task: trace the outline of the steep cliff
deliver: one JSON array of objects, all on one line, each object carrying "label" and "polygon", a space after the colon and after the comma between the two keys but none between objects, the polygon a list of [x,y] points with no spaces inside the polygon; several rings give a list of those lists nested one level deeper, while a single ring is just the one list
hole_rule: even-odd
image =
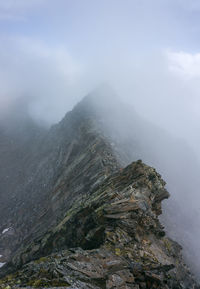
[{"label": "steep cliff", "polygon": [[[31,287],[105,288],[200,288],[195,282],[191,274],[182,259],[180,245],[165,236],[164,229],[160,223],[158,217],[161,213],[161,201],[170,196],[165,188],[165,183],[157,172],[152,168],[139,161],[126,166],[129,161],[135,160],[146,153],[154,160],[155,150],[151,148],[146,152],[144,129],[145,124],[136,115],[132,118],[132,111],[127,110],[120,102],[113,103],[110,98],[111,92],[103,93],[103,100],[97,92],[96,99],[90,94],[70,112],[66,114],[63,120],[48,131],[36,129],[37,133],[29,140],[24,142],[23,158],[19,157],[19,162],[12,171],[15,185],[5,187],[1,192],[1,198],[6,200],[6,205],[0,204],[1,211],[0,236],[0,253],[3,257],[2,261],[7,262],[0,270],[0,274],[3,278],[0,282],[0,288]],[[126,110],[126,126],[119,130],[121,118]],[[16,151],[16,145],[9,162],[15,161]],[[135,131],[126,142],[126,137],[131,130]],[[19,168],[24,178],[18,179]],[[158,131],[155,127],[153,136],[157,135]],[[0,145],[0,152],[4,151]],[[2,179],[6,176],[2,172]],[[139,132],[143,137],[138,137]]]}]

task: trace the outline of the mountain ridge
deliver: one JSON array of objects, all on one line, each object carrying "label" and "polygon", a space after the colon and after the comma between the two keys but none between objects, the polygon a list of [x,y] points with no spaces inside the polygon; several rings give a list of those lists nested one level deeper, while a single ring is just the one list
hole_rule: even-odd
[{"label": "mountain ridge", "polygon": [[[75,217],[76,221],[72,221],[71,227],[68,218],[71,210],[76,203],[83,207],[84,200],[91,203],[94,194],[99,198],[99,186],[107,186],[109,191],[109,179],[128,171],[125,167],[128,161],[135,160],[144,154],[141,148],[141,144],[145,143],[145,138],[137,138],[139,134],[145,126],[136,115],[132,116],[133,112],[128,110],[118,102],[110,102],[111,98],[106,96],[104,89],[93,98],[94,92],[85,98],[57,124],[52,126],[50,130],[40,132],[27,154],[28,161],[27,166],[22,168],[28,177],[13,193],[14,199],[10,206],[5,209],[1,207],[2,223],[0,227],[1,231],[11,227],[7,234],[0,234],[0,244],[1,252],[8,264],[0,270],[0,274],[4,275],[15,270],[19,270],[18,281],[12,274],[12,285],[19,281],[28,286],[23,276],[23,267],[33,259],[42,258],[50,254],[54,254],[54,250],[67,250],[73,247],[73,242],[88,254],[87,249],[101,250],[101,245],[106,242],[105,233],[107,221],[103,220],[95,222],[89,215],[87,220],[82,229],[78,216],[82,216],[76,211]],[[135,210],[143,214],[141,218],[154,222],[154,216],[153,202],[149,197],[147,181],[149,177],[146,171],[153,169],[139,162],[129,166],[130,174],[134,178],[131,168],[136,167],[144,178],[145,187],[141,187],[143,197],[147,192],[146,201],[150,216],[145,215],[143,200],[139,198],[140,207]],[[181,254],[177,254],[181,270],[187,275],[186,287],[176,287],[180,288],[192,288],[187,286],[196,283],[183,263]],[[162,234],[157,240],[153,237],[154,241],[159,243],[166,257],[166,245],[159,238],[164,236],[164,232],[155,216],[155,225]],[[163,284],[168,280],[163,270],[160,277],[147,277],[153,280],[151,284]],[[169,270],[175,269],[174,281],[168,285],[184,282],[183,275],[179,276],[179,270],[177,266],[173,268],[169,266]],[[122,288],[130,285],[132,289],[150,285],[140,280],[134,284],[135,288],[124,280]],[[92,237],[96,234],[101,241],[96,248],[84,246],[87,242],[96,243]],[[60,228],[71,237],[67,238],[54,232],[63,221],[64,226]],[[84,209],[84,218],[87,211],[95,215],[94,219],[99,220],[91,205]],[[131,131],[130,123],[134,123],[133,136],[126,141],[127,131]],[[137,215],[132,214],[124,217],[130,223],[137,219]],[[160,195],[168,196],[164,188],[164,184],[161,180]],[[132,233],[133,227],[129,226],[128,232],[122,234],[128,234],[128,239],[132,240]],[[157,202],[157,215],[161,214],[161,198]],[[104,275],[103,287],[93,287],[96,288],[106,288],[108,281]],[[121,201],[124,199],[124,191],[121,187],[119,193]],[[113,226],[113,239],[117,236],[116,226]],[[11,284],[8,279],[3,279],[3,286]],[[176,247],[175,242],[165,239],[172,247]],[[124,111],[126,111],[126,121],[127,127],[123,124]],[[128,195],[130,200],[125,202],[128,210],[132,197]],[[152,178],[161,178],[153,170]],[[82,230],[82,239],[75,235]],[[104,222],[103,229],[97,224],[101,221]],[[104,216],[105,212],[100,209],[100,215]],[[84,288],[91,285],[78,284]],[[117,254],[112,255],[115,263]],[[121,131],[117,130],[122,122],[122,127]],[[116,217],[116,223],[120,222],[120,218]],[[124,186],[131,190],[125,181]],[[52,286],[52,281],[48,280],[48,284]],[[147,234],[143,227],[142,234]],[[138,255],[140,250],[136,243]],[[105,126],[110,124],[110,128],[106,129]],[[56,240],[60,246],[54,245]],[[104,94],[103,100],[99,97]],[[105,99],[110,100],[105,104]],[[148,262],[153,262],[151,257]],[[144,274],[144,269],[139,273]],[[36,280],[30,285],[35,285]],[[159,282],[154,280],[161,278]],[[66,282],[70,286],[74,286],[70,283]],[[96,205],[101,207],[100,202]],[[63,241],[65,246],[61,247]],[[128,251],[133,250],[132,246]],[[106,93],[110,95],[110,90]],[[148,181],[153,183],[153,179]],[[112,195],[117,193],[111,192]],[[65,227],[66,217],[67,222]]]}]

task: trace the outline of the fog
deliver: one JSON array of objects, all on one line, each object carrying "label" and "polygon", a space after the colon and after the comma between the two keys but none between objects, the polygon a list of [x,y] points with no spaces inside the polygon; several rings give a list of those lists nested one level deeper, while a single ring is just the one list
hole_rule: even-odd
[{"label": "fog", "polygon": [[[199,183],[200,133],[200,41],[197,37],[200,29],[200,5],[198,0],[166,0],[162,1],[154,0],[103,0],[99,1],[85,0],[63,1],[43,0],[31,1],[19,0],[0,0],[0,117],[1,125],[17,102],[24,109],[24,103],[30,115],[37,123],[48,126],[59,121],[78,101],[102,82],[109,83],[120,97],[122,102],[133,108],[135,112],[145,119],[147,123],[152,123],[161,128],[171,138],[177,139],[175,147],[181,146],[176,160],[175,151],[170,151],[173,145],[157,146],[158,156],[163,158],[163,162],[149,161],[158,166],[165,179],[169,178],[170,165],[181,170],[181,164],[185,166],[182,172],[177,172],[178,183],[183,180],[183,185],[172,183],[168,186],[173,200],[176,200],[175,210],[171,210],[172,200],[165,207],[178,220],[174,223],[181,228],[175,237],[185,246],[185,250],[191,246],[195,253],[199,251],[198,242],[200,234],[199,224],[200,218],[199,196]],[[188,161],[182,162],[185,157],[195,164],[186,169]],[[195,266],[200,265],[200,255],[195,258]],[[148,138],[150,146],[154,146],[155,138]],[[191,202],[185,202],[188,189]],[[120,130],[126,131],[122,124]],[[180,187],[186,187],[186,182],[188,188],[184,190]],[[172,224],[167,229],[171,232]],[[162,167],[167,160],[168,165]],[[146,135],[150,134],[147,128]],[[172,154],[173,160],[169,161]]]}]

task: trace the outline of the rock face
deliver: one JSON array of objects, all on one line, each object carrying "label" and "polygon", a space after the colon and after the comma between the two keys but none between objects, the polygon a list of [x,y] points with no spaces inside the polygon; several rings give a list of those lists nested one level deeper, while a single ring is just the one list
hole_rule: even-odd
[{"label": "rock face", "polygon": [[[9,177],[8,186],[1,191],[2,195],[1,200],[5,199],[5,204],[0,203],[0,215],[1,219],[0,232],[7,228],[12,228],[12,233],[0,234],[0,254],[6,257],[7,262],[20,245],[30,241],[43,233],[50,227],[54,226],[64,215],[76,198],[86,193],[89,194],[90,190],[110,174],[118,169],[119,165],[112,152],[111,146],[102,135],[98,132],[93,124],[93,119],[87,116],[87,112],[78,105],[73,112],[67,114],[63,121],[51,128],[48,133],[42,132],[32,145],[28,142],[22,158],[17,145],[15,145],[15,149],[10,161],[12,170],[7,169],[6,173],[2,173],[2,179],[6,179],[7,173],[9,171]],[[23,179],[18,177],[19,171],[23,175]],[[19,161],[14,158],[19,154]]]},{"label": "rock face", "polygon": [[[180,254],[181,248],[178,244],[166,237],[163,228],[159,222],[158,216],[161,212],[161,201],[170,196],[164,187],[165,183],[153,168],[147,166],[140,161],[134,163],[117,173],[109,177],[92,191],[90,196],[85,195],[75,201],[62,220],[51,230],[18,252],[10,265],[16,272],[1,280],[1,288],[17,286],[48,287],[89,288],[198,288],[189,271],[183,262]],[[22,269],[16,271],[17,267]]]},{"label": "rock face", "polygon": [[[102,109],[100,101],[97,108],[91,101],[90,97],[86,97],[83,101],[76,106],[73,111],[68,113],[63,120],[48,131],[39,131],[31,141],[34,145],[24,145],[24,161],[20,162],[20,168],[25,175],[18,185],[15,181],[15,188],[8,186],[7,192],[1,191],[1,197],[7,200],[2,207],[0,203],[1,214],[0,235],[0,252],[3,256],[2,262],[8,262],[0,270],[0,288],[45,288],[63,287],[67,288],[128,288],[199,288],[182,259],[180,245],[166,237],[164,230],[157,217],[161,214],[161,201],[169,197],[169,193],[165,190],[165,183],[155,169],[146,165],[141,161],[134,162],[123,169],[123,146],[119,150],[109,137],[109,133],[104,128],[104,120],[99,116]],[[15,145],[15,153],[11,157],[10,164],[14,159],[17,150]],[[133,143],[133,151],[138,146]]]}]

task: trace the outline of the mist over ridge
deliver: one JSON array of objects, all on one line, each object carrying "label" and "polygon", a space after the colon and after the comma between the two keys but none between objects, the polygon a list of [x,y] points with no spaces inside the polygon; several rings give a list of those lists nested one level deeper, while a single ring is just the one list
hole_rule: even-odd
[{"label": "mist over ridge", "polygon": [[[155,168],[166,182],[166,187],[171,197],[163,202],[163,213],[159,218],[164,225],[168,235],[182,245],[184,258],[196,275],[200,276],[200,156],[200,43],[198,36],[200,29],[200,5],[198,0],[103,0],[99,1],[87,0],[59,1],[49,0],[0,0],[0,199],[0,256],[0,264],[9,261],[24,239],[28,240],[43,233],[62,219],[65,212],[81,193],[91,192],[94,185],[113,173],[140,159],[145,163]],[[1,234],[7,228],[8,235]],[[68,196],[74,192],[74,198]],[[7,242],[11,248],[6,249]],[[81,176],[80,167],[84,173]],[[97,155],[95,150],[97,142]],[[45,225],[40,224],[41,219]]]},{"label": "mist over ridge", "polygon": [[[163,212],[161,219],[165,225],[169,235],[183,245],[184,250],[183,252],[192,269],[198,274],[198,265],[200,261],[198,254],[194,254],[199,248],[198,238],[200,233],[198,229],[198,224],[200,219],[198,199],[200,182],[199,177],[200,164],[194,151],[184,139],[175,136],[158,125],[151,122],[139,115],[133,106],[124,101],[109,84],[105,83],[98,86],[87,95],[76,105],[72,112],[79,119],[83,115],[94,121],[96,129],[106,137],[122,166],[128,165],[131,161],[135,161],[141,159],[146,163],[156,168],[167,183],[167,187],[171,195],[170,199],[165,202]],[[22,105],[11,111],[11,122],[6,118],[7,124],[5,132],[12,137],[16,136],[21,132],[19,140],[26,141],[37,138],[37,134],[41,139],[46,135],[47,131],[51,134],[57,126],[65,125],[67,114],[59,123],[54,125],[48,129],[42,126],[39,130],[38,121],[34,122],[29,114],[28,107]],[[34,134],[35,130],[36,136]]]}]

